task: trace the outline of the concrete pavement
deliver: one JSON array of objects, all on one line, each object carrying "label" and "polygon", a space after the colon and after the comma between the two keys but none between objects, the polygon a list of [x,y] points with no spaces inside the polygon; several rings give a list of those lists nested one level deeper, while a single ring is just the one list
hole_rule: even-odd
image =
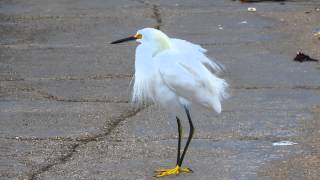
[{"label": "concrete pavement", "polygon": [[[316,179],[319,175],[320,157],[319,134],[320,96],[319,63],[299,63],[291,61],[299,49],[320,60],[320,40],[313,36],[313,30],[319,27],[320,12],[316,10],[320,5],[318,1],[303,1],[279,3],[243,3],[225,0],[211,1],[207,0],[197,1],[153,1],[133,0],[109,1],[99,0],[89,1],[79,0],[44,1],[36,0],[24,1],[18,0],[0,2],[0,129],[0,179],[153,179],[153,170],[159,167],[170,167],[174,165],[176,156],[177,133],[175,119],[154,105],[142,108],[133,107],[130,103],[130,89],[129,85],[134,69],[134,43],[111,46],[109,42],[132,34],[143,27],[159,27],[170,36],[185,39],[200,44],[208,50],[208,55],[214,57],[226,67],[225,77],[231,85],[232,97],[223,104],[223,111],[221,116],[197,107],[192,111],[196,132],[185,159],[184,165],[193,169],[194,173],[164,179]],[[272,142],[288,140],[299,144],[291,146],[272,146]],[[248,12],[247,7],[256,7],[258,12]],[[187,122],[184,118],[183,126],[187,128]]]}]

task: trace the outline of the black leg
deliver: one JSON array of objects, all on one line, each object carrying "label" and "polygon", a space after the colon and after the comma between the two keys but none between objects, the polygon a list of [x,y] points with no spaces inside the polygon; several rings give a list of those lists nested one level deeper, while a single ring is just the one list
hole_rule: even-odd
[{"label": "black leg", "polygon": [[176,118],[178,127],[178,141],[177,156],[177,166],[179,163],[180,159],[180,155],[181,141],[181,136],[182,132],[180,120],[177,116]]},{"label": "black leg", "polygon": [[192,138],[194,132],[194,128],[191,118],[190,113],[187,107],[184,107],[185,110],[187,115],[190,127],[189,135],[184,149],[182,155],[178,164],[181,167],[183,160],[189,145]]}]

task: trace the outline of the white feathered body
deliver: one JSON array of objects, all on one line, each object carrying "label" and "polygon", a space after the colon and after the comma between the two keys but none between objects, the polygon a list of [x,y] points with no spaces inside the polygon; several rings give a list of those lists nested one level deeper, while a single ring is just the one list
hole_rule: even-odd
[{"label": "white feathered body", "polygon": [[163,106],[171,108],[173,106],[189,106],[193,103],[196,103],[208,108],[213,109],[219,114],[221,111],[221,101],[228,96],[226,89],[228,85],[225,80],[217,76],[222,70],[222,66],[217,64],[209,59],[204,53],[207,51],[200,46],[183,40],[175,39],[169,39],[173,46],[171,48],[159,51],[159,47],[154,45],[151,43],[142,43],[136,48],[135,71],[132,101],[141,104],[152,102],[159,103]]}]

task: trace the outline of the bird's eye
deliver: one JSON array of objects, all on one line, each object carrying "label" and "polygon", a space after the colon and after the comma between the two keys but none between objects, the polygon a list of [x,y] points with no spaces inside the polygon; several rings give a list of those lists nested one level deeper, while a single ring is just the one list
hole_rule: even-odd
[{"label": "bird's eye", "polygon": [[142,35],[137,33],[137,34],[133,36],[137,39],[141,39],[142,37]]}]

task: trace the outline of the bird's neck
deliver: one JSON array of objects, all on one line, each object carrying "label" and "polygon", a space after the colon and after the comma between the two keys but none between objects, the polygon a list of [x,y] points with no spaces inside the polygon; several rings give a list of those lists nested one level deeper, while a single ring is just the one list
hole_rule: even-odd
[{"label": "bird's neck", "polygon": [[154,54],[153,52],[153,56],[154,56],[161,52],[166,50],[173,49],[173,45],[169,37],[163,33],[159,33],[157,34],[156,35],[157,47],[154,48],[156,48]]}]

